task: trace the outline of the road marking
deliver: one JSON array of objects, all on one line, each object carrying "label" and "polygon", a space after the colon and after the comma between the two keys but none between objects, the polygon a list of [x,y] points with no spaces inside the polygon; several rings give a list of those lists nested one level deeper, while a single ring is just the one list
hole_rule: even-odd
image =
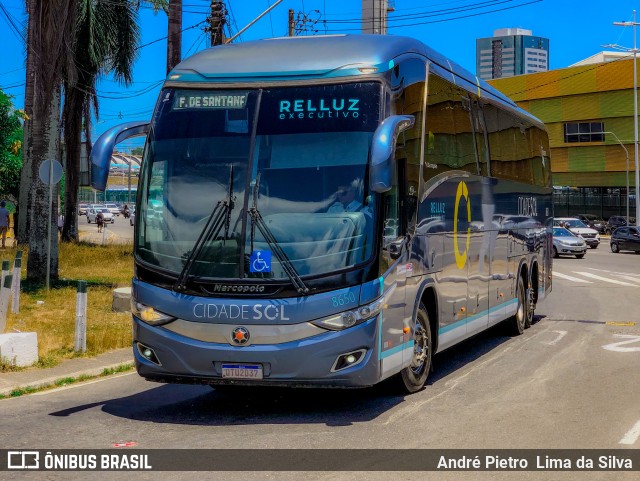
[{"label": "road marking", "polygon": [[623,444],[632,445],[637,441],[640,436],[640,419],[625,435],[619,442],[619,444]]},{"label": "road marking", "polygon": [[633,280],[640,281],[640,274],[625,272],[613,272],[609,270],[600,269],[589,267],[586,268],[589,270],[594,271],[603,272],[616,275],[630,276],[636,278]]},{"label": "road marking", "polygon": [[557,331],[551,331],[556,333],[559,335],[554,340],[546,342],[544,342],[544,344],[551,345],[553,345],[557,343],[566,335],[568,331],[559,331],[555,330]]},{"label": "road marking", "polygon": [[575,282],[591,284],[592,282],[590,281],[581,279],[557,272],[554,271],[553,274],[554,277],[558,277],[562,279],[569,280]]},{"label": "road marking", "polygon": [[640,283],[640,278],[626,275],[616,275],[617,277],[633,282]]},{"label": "road marking", "polygon": [[624,341],[603,345],[603,349],[619,352],[640,352],[640,347],[618,347],[626,344],[630,344],[640,342],[640,336],[632,335],[618,334],[614,334],[614,337],[623,338],[628,340]]},{"label": "road marking", "polygon": [[631,321],[627,322],[613,321],[607,321],[606,323],[607,325],[620,326],[628,327],[637,325],[636,324],[636,322]]},{"label": "road marking", "polygon": [[582,272],[574,271],[575,274],[583,275],[583,276],[595,279],[614,284],[631,287],[639,287],[635,284],[633,284],[626,282],[611,279],[587,272]]},{"label": "road marking", "polygon": [[569,275],[554,271],[552,276],[556,277],[574,282],[590,284],[593,282],[587,280],[575,277]]}]

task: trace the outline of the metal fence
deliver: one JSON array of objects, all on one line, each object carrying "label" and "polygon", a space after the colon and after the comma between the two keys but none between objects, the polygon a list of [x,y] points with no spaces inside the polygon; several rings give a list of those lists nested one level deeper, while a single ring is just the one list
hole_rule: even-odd
[{"label": "metal fence", "polygon": [[[621,215],[626,216],[627,212],[627,196],[624,194],[599,194],[576,192],[554,192],[553,196],[554,208],[554,215],[557,217],[571,216],[579,214],[594,214],[605,220],[614,215]],[[633,214],[635,211],[635,196],[629,195],[629,211]]]},{"label": "metal fence", "polygon": [[131,190],[119,188],[115,189],[107,188],[103,193],[90,188],[80,188],[79,195],[79,202],[84,203],[102,203],[109,202],[126,203],[128,204],[135,203],[137,190],[136,186],[132,186]]}]

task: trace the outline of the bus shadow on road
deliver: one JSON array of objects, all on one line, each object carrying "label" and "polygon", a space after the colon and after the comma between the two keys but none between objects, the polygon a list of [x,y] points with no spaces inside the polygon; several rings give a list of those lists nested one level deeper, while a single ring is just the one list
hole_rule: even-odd
[{"label": "bus shadow on road", "polygon": [[[513,337],[506,333],[507,327],[504,323],[500,323],[483,332],[434,356],[434,372],[430,375],[427,383],[427,387],[436,383],[445,378],[446,378],[475,360],[484,356],[511,339]],[[534,330],[539,323],[543,318],[543,316],[534,315],[532,327],[524,332],[523,336],[527,336],[530,330]]]},{"label": "bus shadow on road", "polygon": [[[50,413],[51,416],[65,417],[100,406],[104,412],[114,416],[137,421],[172,424],[217,426],[271,424],[324,424],[328,426],[345,426],[374,420],[388,411],[420,394],[406,396],[390,379],[370,388],[356,389],[339,389],[248,387],[214,388],[210,386],[163,384],[129,396],[76,406],[61,411]],[[498,325],[435,356],[434,360],[435,370],[429,377],[426,388],[448,378],[457,371],[494,350],[510,339],[504,332],[503,326]]]}]

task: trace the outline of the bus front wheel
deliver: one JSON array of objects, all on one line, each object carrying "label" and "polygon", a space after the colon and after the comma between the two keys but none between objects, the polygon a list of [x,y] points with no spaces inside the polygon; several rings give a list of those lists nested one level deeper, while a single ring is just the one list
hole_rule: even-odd
[{"label": "bus front wheel", "polygon": [[422,389],[425,384],[431,368],[432,358],[432,338],[428,314],[425,306],[421,303],[418,309],[414,323],[413,335],[414,339],[413,356],[410,365],[403,369],[398,376],[398,380],[402,389],[408,393],[414,393]]}]

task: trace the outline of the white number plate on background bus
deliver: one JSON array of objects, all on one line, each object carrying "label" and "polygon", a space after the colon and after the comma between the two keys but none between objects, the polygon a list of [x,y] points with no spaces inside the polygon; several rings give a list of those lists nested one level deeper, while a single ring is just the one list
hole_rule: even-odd
[{"label": "white number plate on background bus", "polygon": [[245,379],[263,379],[263,370],[261,365],[247,364],[222,364],[222,378]]}]

